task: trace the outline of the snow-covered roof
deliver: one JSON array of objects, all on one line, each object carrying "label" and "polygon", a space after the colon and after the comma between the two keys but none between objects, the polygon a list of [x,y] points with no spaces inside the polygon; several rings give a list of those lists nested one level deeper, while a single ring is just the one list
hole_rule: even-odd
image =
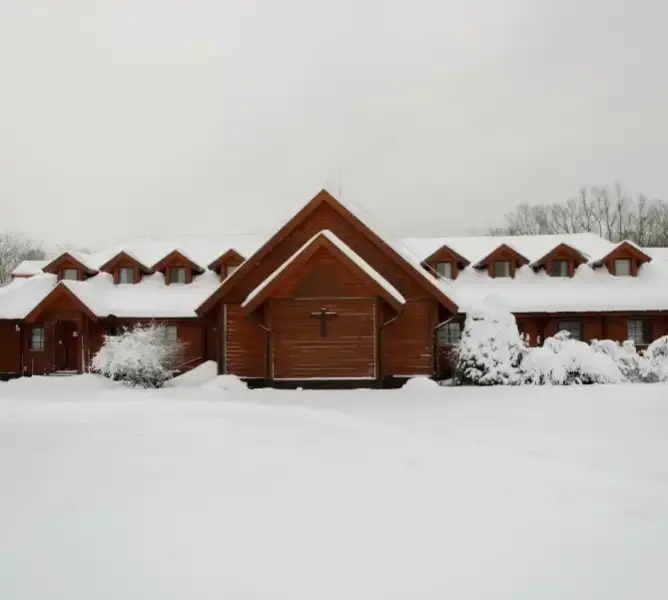
[{"label": "snow-covered roof", "polygon": [[514,278],[490,278],[487,273],[468,268],[462,271],[454,282],[448,281],[448,293],[452,293],[462,312],[468,312],[483,298],[490,295],[500,297],[513,313],[596,312],[635,312],[668,310],[668,261],[653,261],[639,267],[637,277],[618,277],[610,274],[606,268],[594,269],[584,264],[577,268],[573,277],[551,277],[544,271],[535,271],[529,266],[519,267]]},{"label": "snow-covered roof", "polygon": [[29,277],[41,273],[43,268],[52,261],[42,260],[24,260],[12,271],[11,275],[17,277]]},{"label": "snow-covered roof", "polygon": [[241,306],[245,307],[256,297],[273,281],[291,265],[300,255],[319,238],[323,237],[333,244],[371,278],[377,283],[400,304],[405,304],[406,300],[395,287],[391,284],[381,275],[337,236],[328,230],[322,230],[313,236],[305,243],[289,258],[283,263],[253,290],[249,294]]},{"label": "snow-covered roof", "polygon": [[573,234],[510,236],[445,237],[405,238],[403,242],[419,261],[423,261],[442,247],[447,247],[468,260],[471,264],[475,264],[482,260],[502,245],[506,245],[528,259],[530,263],[537,261],[561,244],[565,244],[584,255],[589,260],[594,260],[606,255],[615,248],[615,245],[592,233]]},{"label": "snow-covered roof", "polygon": [[32,277],[15,279],[10,283],[0,289],[0,319],[23,319],[52,291],[57,282],[57,276],[50,274],[41,273]]}]

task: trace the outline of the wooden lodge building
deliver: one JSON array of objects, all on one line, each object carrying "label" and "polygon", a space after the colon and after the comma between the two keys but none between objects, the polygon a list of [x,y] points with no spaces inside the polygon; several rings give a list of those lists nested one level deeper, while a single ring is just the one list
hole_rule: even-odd
[{"label": "wooden lodge building", "polygon": [[12,282],[0,289],[0,373],[4,377],[86,370],[105,337],[135,322],[164,322],[166,335],[186,343],[186,356],[177,368],[184,371],[210,359],[217,362],[220,373],[234,374],[258,384],[299,385],[316,381],[349,383],[391,383],[413,375],[449,376],[448,351],[457,343],[467,311],[491,294],[500,297],[517,317],[518,326],[534,345],[563,328],[579,339],[609,338],[621,341],[631,338],[640,346],[668,333],[668,257],[659,250],[642,249],[629,242],[613,244],[591,234],[553,236],[392,239],[323,190],[267,240],[251,236],[229,236],[217,239],[187,238],[170,243],[142,240],[96,254],[65,253],[48,262],[20,264]]}]

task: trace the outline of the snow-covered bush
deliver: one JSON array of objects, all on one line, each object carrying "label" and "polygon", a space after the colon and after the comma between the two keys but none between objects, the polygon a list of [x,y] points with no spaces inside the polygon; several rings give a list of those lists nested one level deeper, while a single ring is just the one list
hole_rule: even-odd
[{"label": "snow-covered bush", "polygon": [[561,331],[554,336],[546,339],[542,347],[532,348],[528,351],[522,363],[522,370],[527,383],[541,385],[545,384],[564,385],[602,383],[620,383],[625,381],[625,377],[613,357],[599,348],[597,349],[584,342],[571,339],[568,331]]},{"label": "snow-covered bush", "polygon": [[625,379],[630,382],[652,382],[656,381],[650,360],[646,357],[644,353],[638,353],[632,340],[627,340],[621,343],[611,340],[592,340],[591,347],[594,352],[604,354],[610,357],[617,365]]},{"label": "snow-covered bush", "polygon": [[456,354],[457,360],[455,376],[457,384],[490,385],[514,385],[521,384],[523,379],[520,367],[526,349],[526,345],[517,328],[515,318],[507,309],[500,300],[494,297],[487,297],[479,308],[469,312]]},{"label": "snow-covered bush", "polygon": [[148,325],[137,324],[131,329],[125,329],[120,335],[108,335],[104,337],[103,345],[94,357],[91,364],[92,370],[105,376],[132,386],[148,388],[159,388],[172,377],[172,369],[178,363],[184,347],[179,341],[168,341],[164,326],[154,324]]},{"label": "snow-covered bush", "polygon": [[664,336],[659,338],[649,345],[647,349],[643,354],[648,364],[648,368],[651,376],[644,380],[654,382],[661,382],[668,381],[668,336]]}]

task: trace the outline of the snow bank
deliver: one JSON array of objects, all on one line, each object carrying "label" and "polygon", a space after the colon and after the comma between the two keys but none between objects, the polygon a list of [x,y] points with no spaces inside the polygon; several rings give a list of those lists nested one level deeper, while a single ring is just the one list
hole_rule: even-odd
[{"label": "snow bank", "polygon": [[238,377],[234,375],[221,375],[204,385],[203,387],[209,390],[222,390],[228,392],[243,392],[248,391],[248,386]]},{"label": "snow bank", "polygon": [[440,387],[438,383],[427,377],[421,376],[417,376],[409,379],[401,388],[402,391],[417,393],[433,393],[438,391]]},{"label": "snow bank", "polygon": [[178,376],[171,380],[166,382],[164,387],[179,388],[196,387],[204,385],[215,380],[217,376],[217,363],[214,361],[208,361],[191,370]]}]

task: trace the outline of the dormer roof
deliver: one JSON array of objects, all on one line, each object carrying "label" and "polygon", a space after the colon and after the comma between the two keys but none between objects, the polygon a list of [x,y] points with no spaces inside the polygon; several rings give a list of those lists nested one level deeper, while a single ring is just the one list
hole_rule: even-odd
[{"label": "dormer roof", "polygon": [[63,263],[69,263],[74,264],[83,271],[84,274],[91,276],[97,273],[98,269],[92,264],[89,257],[86,254],[68,251],[63,253],[42,268],[42,272],[55,274],[59,271]]},{"label": "dormer roof", "polygon": [[228,265],[239,265],[244,262],[245,258],[238,252],[234,249],[229,249],[222,254],[208,265],[208,269],[218,273],[221,271],[221,267]]},{"label": "dormer roof", "polygon": [[504,259],[509,256],[521,265],[525,265],[529,263],[529,259],[520,253],[508,244],[502,243],[493,250],[487,255],[478,261],[474,266],[476,268],[481,268],[488,265],[492,261],[497,259],[500,255],[504,255]]},{"label": "dormer roof", "polygon": [[545,267],[549,260],[556,257],[563,260],[562,256],[569,260],[573,260],[578,265],[588,262],[588,257],[578,250],[566,243],[560,243],[544,255],[531,263],[531,267],[535,269]]},{"label": "dormer roof", "polygon": [[645,252],[638,246],[630,240],[623,240],[617,244],[608,252],[604,255],[598,257],[591,261],[591,265],[594,267],[598,267],[615,258],[620,254],[628,254],[635,258],[639,265],[652,261],[652,257]]},{"label": "dormer roof", "polygon": [[100,267],[100,270],[108,273],[113,273],[114,268],[120,263],[125,264],[130,263],[137,268],[144,274],[150,274],[154,271],[138,260],[137,258],[126,251],[120,251],[114,256]]},{"label": "dormer roof", "polygon": [[174,266],[190,266],[193,272],[200,274],[204,273],[205,269],[186,255],[181,250],[175,249],[164,256],[151,267],[155,271],[164,271],[166,268]]}]

